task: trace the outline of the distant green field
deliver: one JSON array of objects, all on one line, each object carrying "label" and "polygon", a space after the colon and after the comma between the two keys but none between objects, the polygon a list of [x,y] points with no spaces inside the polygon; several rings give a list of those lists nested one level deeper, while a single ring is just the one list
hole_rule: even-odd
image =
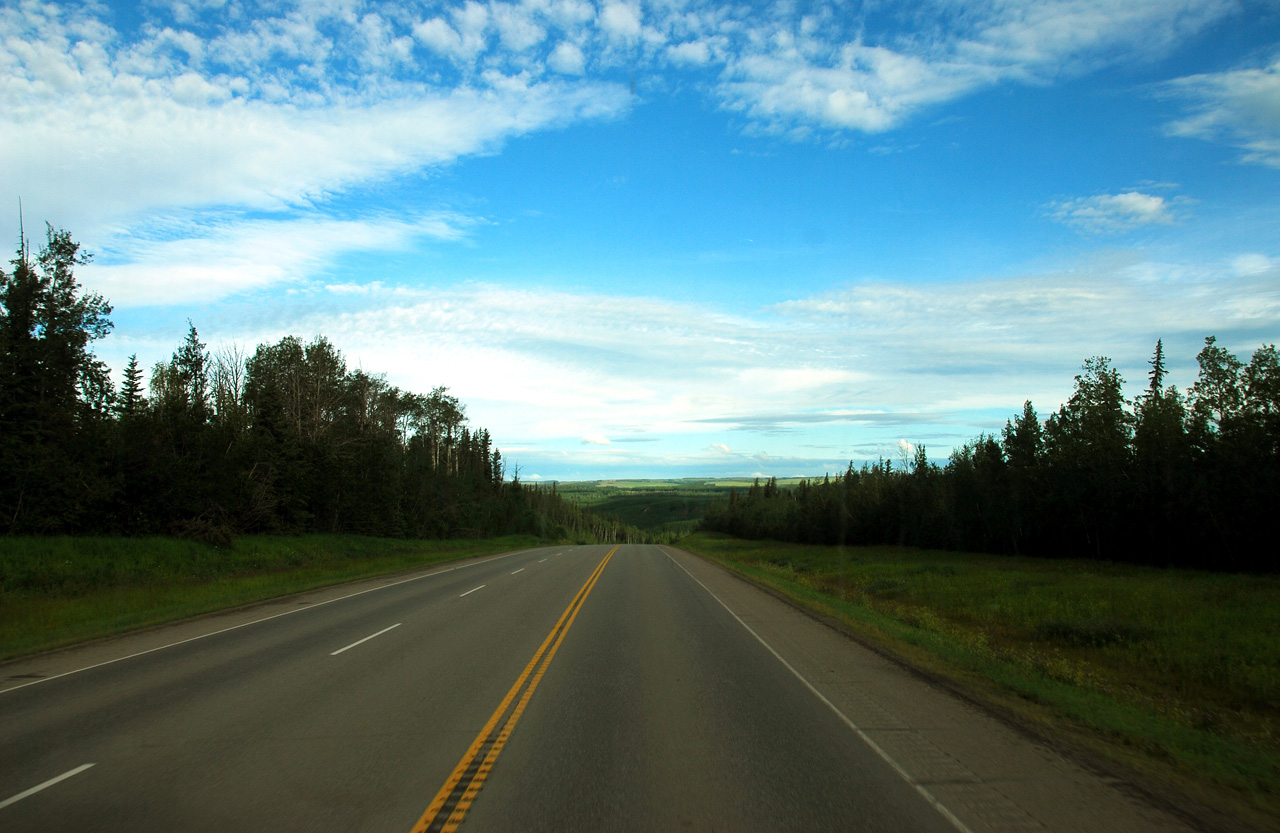
[{"label": "distant green field", "polygon": [[[767,478],[727,478],[712,481],[708,481],[709,485],[722,489],[726,492],[730,488],[747,489],[758,479],[763,484]],[[816,478],[777,478],[778,487],[795,487],[803,480],[811,481],[815,479],[821,480],[820,476]]]},{"label": "distant green field", "polygon": [[1280,825],[1280,577],[1153,568],[1096,561],[1001,556],[888,547],[829,547],[734,539],[712,533],[697,533],[678,545],[713,559],[816,610],[835,617],[914,662],[957,680],[1024,715],[1076,733],[1106,753],[1168,778],[1190,794],[1275,830]]},{"label": "distant green field", "polygon": [[728,495],[730,485],[742,488],[750,487],[750,481],[730,483],[700,479],[677,480],[614,480],[559,483],[557,489],[561,495],[596,512],[611,515],[648,533],[664,533],[677,536],[691,532],[701,520],[709,502]]},{"label": "distant green field", "polygon": [[[689,478],[685,479],[654,479],[579,481],[556,483],[557,491],[565,497],[594,511],[611,515],[646,532],[666,534],[677,537],[694,531],[705,514],[707,506],[714,500],[727,498],[732,489],[744,491],[750,488],[757,478]],[[778,486],[790,487],[798,484],[802,478],[778,479]]]},{"label": "distant green field", "polygon": [[[709,504],[714,500],[727,498],[732,489],[744,491],[751,487],[756,478],[689,478],[685,479],[656,479],[577,481],[555,484],[557,491],[565,497],[596,512],[611,515],[662,540],[673,540],[696,530]],[[780,486],[795,486],[802,478],[788,478],[777,481]]]},{"label": "distant green field", "polygon": [[241,536],[232,546],[221,548],[193,540],[168,538],[70,537],[0,537],[0,660],[177,619],[367,577],[423,567],[450,560],[539,545],[531,535],[479,540],[423,541],[339,535],[272,536]]}]

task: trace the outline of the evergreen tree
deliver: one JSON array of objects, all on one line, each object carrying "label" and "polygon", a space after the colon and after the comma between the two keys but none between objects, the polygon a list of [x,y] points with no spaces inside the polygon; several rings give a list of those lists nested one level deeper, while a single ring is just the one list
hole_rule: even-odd
[{"label": "evergreen tree", "polygon": [[1162,343],[1157,340],[1148,390],[1134,402],[1134,435],[1133,439],[1135,502],[1135,554],[1157,563],[1173,548],[1179,546],[1178,537],[1184,535],[1182,522],[1200,512],[1202,503],[1190,500],[1189,459],[1184,401],[1175,386],[1161,387],[1165,377]]},{"label": "evergreen tree", "polygon": [[205,344],[200,341],[196,327],[188,320],[189,329],[183,343],[173,357],[171,365],[177,374],[178,383],[181,387],[181,397],[191,420],[197,424],[203,424],[208,420],[210,409],[209,384],[209,356]]},{"label": "evergreen tree", "polygon": [[118,412],[121,418],[127,419],[138,416],[147,406],[147,401],[144,394],[143,376],[136,353],[130,356],[124,372],[124,380],[118,402]]},{"label": "evergreen tree", "polygon": [[1039,461],[1043,445],[1042,427],[1037,414],[1030,400],[1024,403],[1023,411],[1012,420],[1007,422],[1002,434],[1004,452],[1012,469],[1016,471],[1025,472],[1033,470]]},{"label": "evergreen tree", "polygon": [[96,434],[113,398],[105,366],[92,355],[89,345],[111,331],[110,306],[98,293],[82,294],[73,269],[90,261],[68,232],[47,226],[46,243],[32,263],[24,240],[20,244],[11,274],[0,270],[0,471],[7,473],[0,483],[0,528],[10,531],[55,529],[80,523],[83,503],[76,490],[92,498],[103,488],[97,468],[100,442],[81,447],[81,428]]},{"label": "evergreen tree", "polygon": [[1150,363],[1153,369],[1148,373],[1150,381],[1149,390],[1152,392],[1160,392],[1163,388],[1163,384],[1166,372],[1163,352],[1162,339],[1158,339],[1153,357]]}]

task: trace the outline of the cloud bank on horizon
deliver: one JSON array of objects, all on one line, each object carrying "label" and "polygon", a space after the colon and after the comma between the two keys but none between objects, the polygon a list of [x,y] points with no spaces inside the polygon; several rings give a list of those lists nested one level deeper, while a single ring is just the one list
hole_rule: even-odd
[{"label": "cloud bank on horizon", "polygon": [[1044,412],[1059,405],[1086,355],[1111,354],[1135,380],[1156,337],[1164,338],[1185,386],[1200,339],[1209,333],[1243,353],[1280,331],[1280,188],[1280,10],[1270,3],[1187,0],[756,4],[547,0],[386,3],[335,0],[272,3],[202,0],[121,4],[20,1],[0,9],[0,189],[33,220],[68,228],[98,257],[80,276],[116,304],[117,331],[99,351],[118,368],[130,352],[152,362],[171,352],[190,317],[213,344],[325,333],[355,360],[414,390],[449,384],[524,470],[548,478],[686,474],[817,473],[922,442],[937,453],[1000,423],[1029,396]]}]

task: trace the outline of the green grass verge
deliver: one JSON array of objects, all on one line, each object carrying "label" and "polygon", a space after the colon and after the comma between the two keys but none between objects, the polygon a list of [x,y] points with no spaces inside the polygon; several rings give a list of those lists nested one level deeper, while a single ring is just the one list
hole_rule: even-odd
[{"label": "green grass verge", "polygon": [[48,537],[0,537],[0,661],[142,627],[353,580],[429,566],[440,562],[540,545],[539,540],[529,535],[477,540],[425,541],[330,535],[301,536],[242,536],[231,547],[217,548],[198,541],[168,538]]},{"label": "green grass verge", "polygon": [[710,558],[821,613],[832,616],[910,661],[955,680],[985,699],[1012,707],[1021,717],[1070,733],[1076,740],[1171,784],[1198,800],[1269,828],[1280,827],[1280,637],[1280,578],[1148,568],[1085,560],[1050,560],[886,547],[826,547],[742,540],[700,532],[679,542],[680,547]]}]

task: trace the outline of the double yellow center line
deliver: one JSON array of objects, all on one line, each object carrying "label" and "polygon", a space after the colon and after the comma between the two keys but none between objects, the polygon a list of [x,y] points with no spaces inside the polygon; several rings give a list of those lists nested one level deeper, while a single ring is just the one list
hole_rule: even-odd
[{"label": "double yellow center line", "polygon": [[[457,829],[485,781],[491,769],[591,590],[605,567],[619,547],[615,547],[607,553],[565,611],[501,703],[491,716],[413,829],[411,833],[450,833]],[[515,708],[508,711],[518,696]]]}]

